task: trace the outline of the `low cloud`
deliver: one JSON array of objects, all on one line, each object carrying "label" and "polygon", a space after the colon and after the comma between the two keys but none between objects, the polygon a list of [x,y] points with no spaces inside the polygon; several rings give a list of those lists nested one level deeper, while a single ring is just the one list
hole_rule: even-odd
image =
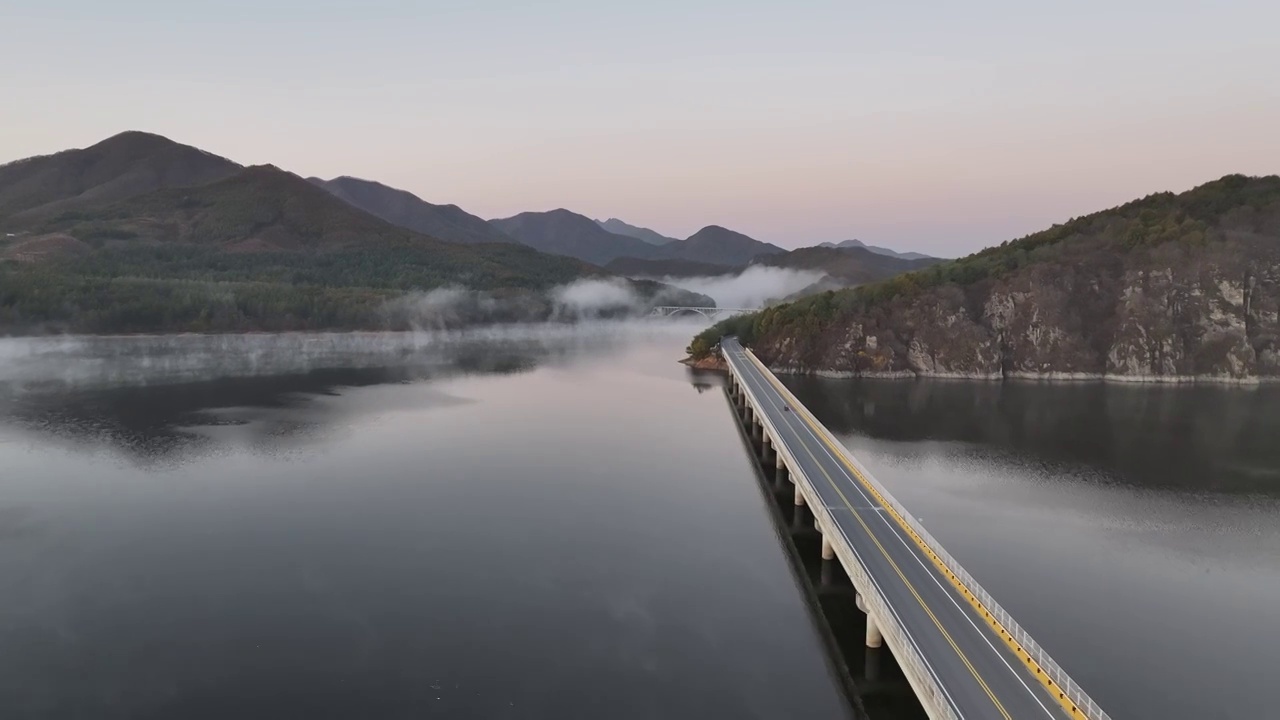
[{"label": "low cloud", "polygon": [[554,288],[550,294],[555,306],[555,318],[560,319],[585,319],[632,314],[641,311],[645,304],[636,293],[630,284],[623,280],[615,278],[608,279],[584,279]]},{"label": "low cloud", "polygon": [[702,277],[670,277],[660,278],[661,282],[710,296],[721,307],[757,308],[800,291],[821,279],[825,273],[763,266],[750,266],[739,274]]},{"label": "low cloud", "polygon": [[652,305],[670,301],[679,290],[671,289],[647,299],[641,296],[630,282],[617,278],[584,279],[552,288],[545,292],[529,291],[497,295],[457,286],[450,286],[425,292],[411,292],[386,304],[383,311],[390,327],[429,331],[451,329],[478,324],[552,321],[557,322],[573,322],[607,318],[616,319],[646,314]]},{"label": "low cloud", "polygon": [[479,322],[509,321],[514,322],[538,319],[538,309],[534,304],[511,301],[504,302],[487,293],[474,291],[460,286],[447,286],[429,291],[408,293],[388,303],[382,310],[393,327],[408,327],[418,330],[442,330]]}]

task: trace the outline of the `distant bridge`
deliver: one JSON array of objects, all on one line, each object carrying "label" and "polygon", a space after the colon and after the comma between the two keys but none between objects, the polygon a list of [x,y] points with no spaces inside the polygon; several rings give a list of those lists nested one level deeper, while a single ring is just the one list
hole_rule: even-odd
[{"label": "distant bridge", "polygon": [[698,314],[710,320],[715,321],[734,315],[753,312],[757,309],[750,308],[729,308],[682,306],[658,306],[653,308],[649,316],[659,318],[676,317],[686,315]]}]

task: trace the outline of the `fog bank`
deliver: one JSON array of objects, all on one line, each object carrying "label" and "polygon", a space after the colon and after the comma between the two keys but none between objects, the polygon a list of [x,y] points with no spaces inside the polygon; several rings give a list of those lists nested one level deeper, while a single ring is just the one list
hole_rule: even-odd
[{"label": "fog bank", "polygon": [[661,282],[712,297],[719,307],[757,308],[800,291],[821,279],[825,273],[763,266],[750,266],[737,275],[726,275],[703,277],[660,277]]},{"label": "fog bank", "polygon": [[[22,392],[74,387],[173,383],[207,379],[296,373],[328,368],[409,367],[427,370],[475,363],[475,358],[500,357],[516,353],[541,360],[578,356],[592,348],[606,349],[621,343],[645,342],[650,339],[685,340],[710,324],[700,317],[686,319],[642,320],[587,320],[571,323],[526,323],[405,332],[312,332],[232,334],[185,334],[118,336],[55,336],[24,338],[0,338],[0,408]],[[423,297],[424,306],[433,300]]]}]

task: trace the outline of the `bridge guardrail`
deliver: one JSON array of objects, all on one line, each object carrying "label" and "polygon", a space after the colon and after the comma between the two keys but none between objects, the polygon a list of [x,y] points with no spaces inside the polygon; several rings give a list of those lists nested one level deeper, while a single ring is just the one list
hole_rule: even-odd
[{"label": "bridge guardrail", "polygon": [[[782,390],[793,406],[804,410],[827,437],[835,448],[839,448],[856,469],[862,480],[875,489],[881,500],[892,508],[937,558],[975,598],[985,611],[1013,640],[1019,650],[1027,655],[1052,683],[1049,689],[1059,692],[1074,705],[1077,716],[1094,720],[1110,720],[1110,716],[1082,689],[1014,619],[943,547],[914,517],[835,437],[789,390],[783,386]],[[750,350],[743,348],[748,355],[764,372],[771,372]]]},{"label": "bridge guardrail", "polygon": [[[842,564],[861,592],[869,613],[874,611],[883,638],[895,651],[895,658],[909,678],[919,678],[911,684],[922,697],[938,714],[933,716],[937,720],[958,720],[955,710],[943,691],[940,680],[924,660],[920,650],[897,621],[887,622],[896,617],[852,549],[847,543],[832,543]],[[824,528],[838,527],[825,505],[817,501],[818,495],[812,490],[811,481],[800,469],[800,465],[785,445],[775,445],[775,449],[790,460],[789,467],[799,482],[810,484],[810,496],[805,500]],[[737,382],[757,408],[762,406],[754,391],[740,377]],[[768,415],[759,414],[760,421],[774,438],[781,437]],[[871,588],[873,592],[866,592],[865,588]]]}]

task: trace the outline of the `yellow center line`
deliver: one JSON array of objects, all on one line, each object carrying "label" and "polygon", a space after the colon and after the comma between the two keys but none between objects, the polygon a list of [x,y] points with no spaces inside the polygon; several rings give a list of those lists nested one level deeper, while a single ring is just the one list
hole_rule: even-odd
[{"label": "yellow center line", "polygon": [[796,440],[809,456],[814,464],[825,477],[832,489],[836,492],[867,535],[875,545],[948,643],[953,649],[1005,720],[1013,720],[1005,708],[940,621],[925,602],[917,590],[873,533],[870,528],[818,459],[806,442],[796,433]]},{"label": "yellow center line", "polygon": [[934,565],[951,583],[1032,673],[1035,678],[1048,689],[1061,707],[1073,718],[1086,719],[1086,715],[1049,676],[977,597],[910,526],[851,462],[841,446],[833,445],[832,440],[820,430],[820,426],[810,412],[764,365],[759,359],[744,350],[744,355],[761,370],[761,375],[770,382],[784,399],[789,398],[796,407],[802,410],[801,418],[836,457],[871,495],[877,499],[898,524],[926,554]]}]

